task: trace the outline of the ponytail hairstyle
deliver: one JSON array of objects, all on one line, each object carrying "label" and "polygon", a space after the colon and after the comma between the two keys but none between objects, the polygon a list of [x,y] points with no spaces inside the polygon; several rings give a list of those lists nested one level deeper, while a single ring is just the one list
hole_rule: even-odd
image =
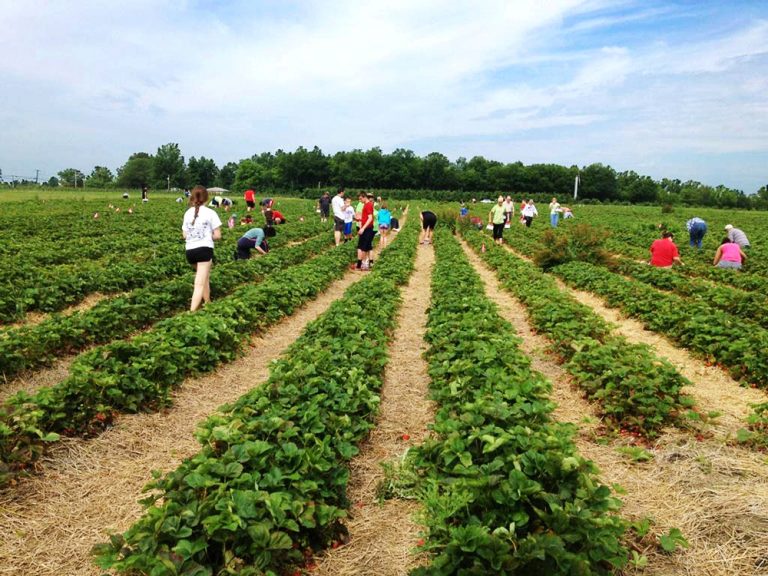
[{"label": "ponytail hairstyle", "polygon": [[195,207],[194,217],[192,222],[193,226],[198,216],[200,206],[205,205],[208,201],[208,192],[206,187],[198,185],[193,188],[191,192],[189,201],[189,205]]}]

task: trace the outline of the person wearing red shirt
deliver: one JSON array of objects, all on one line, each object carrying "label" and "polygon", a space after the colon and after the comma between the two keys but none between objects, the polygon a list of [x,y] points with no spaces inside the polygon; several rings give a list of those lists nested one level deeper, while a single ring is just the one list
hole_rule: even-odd
[{"label": "person wearing red shirt", "polygon": [[246,203],[247,207],[247,211],[250,212],[255,206],[255,190],[249,189],[244,192],[244,199]]},{"label": "person wearing red shirt", "polygon": [[649,263],[653,266],[663,268],[668,268],[672,267],[674,263],[683,264],[679,256],[678,250],[673,241],[673,234],[670,232],[664,232],[662,239],[658,239],[653,242],[650,248],[651,258]]},{"label": "person wearing red shirt", "polygon": [[358,257],[356,265],[356,270],[369,270],[373,262],[371,258],[372,247],[375,234],[374,225],[374,203],[372,194],[367,195],[360,193],[360,201],[365,202],[362,209],[360,223],[360,227],[358,233],[359,238],[357,247]]}]

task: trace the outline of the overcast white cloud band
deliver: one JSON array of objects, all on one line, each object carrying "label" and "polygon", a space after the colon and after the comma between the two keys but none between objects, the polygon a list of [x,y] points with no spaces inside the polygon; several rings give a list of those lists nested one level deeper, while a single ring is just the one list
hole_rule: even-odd
[{"label": "overcast white cloud band", "polygon": [[631,2],[594,0],[466,2],[165,2],[144,0],[121,4],[90,1],[31,3],[0,0],[0,79],[0,117],[5,133],[0,142],[0,168],[6,174],[53,174],[68,166],[88,172],[96,164],[119,167],[133,151],[152,151],[165,142],[178,142],[186,156],[209,156],[221,163],[264,151],[318,145],[326,152],[381,146],[385,151],[404,146],[422,154],[437,150],[453,158],[480,154],[495,160],[569,164],[608,163],[617,169],[732,186],[752,193],[768,179],[768,4],[751,1],[720,9],[720,3]]}]

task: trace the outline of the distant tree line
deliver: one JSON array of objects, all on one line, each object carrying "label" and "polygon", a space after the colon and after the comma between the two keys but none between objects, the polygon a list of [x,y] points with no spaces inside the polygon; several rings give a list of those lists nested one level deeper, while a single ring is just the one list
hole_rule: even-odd
[{"label": "distant tree line", "polygon": [[698,182],[664,178],[659,181],[632,171],[618,172],[609,166],[597,163],[582,167],[545,164],[504,163],[476,156],[468,160],[462,157],[453,162],[442,154],[434,152],[421,157],[409,150],[397,149],[387,155],[378,147],[365,151],[357,149],[326,155],[317,147],[310,149],[300,147],[294,151],[265,152],[220,167],[211,159],[203,157],[185,159],[177,143],[170,143],[159,147],[154,155],[143,152],[133,153],[115,175],[106,167],[96,166],[88,176],[73,168],[63,170],[47,184],[52,185],[101,188],[135,188],[147,185],[156,190],[183,188],[199,184],[226,188],[238,193],[249,188],[271,193],[286,193],[314,196],[317,190],[342,186],[354,189],[398,190],[398,197],[425,197],[448,200],[490,196],[499,193],[536,197],[555,196],[567,197],[573,193],[575,177],[579,177],[579,200],[583,202],[607,202],[685,204],[710,206],[768,209],[768,191],[765,186],[752,195],[720,185],[712,186]]}]

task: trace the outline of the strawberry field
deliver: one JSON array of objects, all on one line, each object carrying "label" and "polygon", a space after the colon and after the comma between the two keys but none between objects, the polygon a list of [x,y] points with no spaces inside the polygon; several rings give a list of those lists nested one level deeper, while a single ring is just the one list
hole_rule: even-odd
[{"label": "strawberry field", "polygon": [[[236,240],[248,227],[224,225],[211,278],[212,303],[188,313],[194,274],[186,263],[179,225],[186,206],[159,194],[143,205],[105,192],[103,197],[3,202],[0,320],[0,574],[292,575],[297,574],[659,574],[768,574],[768,218],[763,213],[619,206],[584,206],[552,234],[543,216],[530,229],[513,222],[502,246],[494,245],[488,232],[457,222],[458,208],[410,201],[394,210],[403,224],[368,273],[352,271],[354,242],[334,247],[331,223],[321,223],[311,201],[278,197],[277,208],[287,217],[266,256],[233,262]],[[743,272],[714,269],[711,258],[729,222],[746,231],[752,244]],[[660,223],[673,232],[685,266],[661,270],[644,264]],[[604,259],[580,260],[578,225],[593,225]],[[433,244],[419,244],[418,211],[429,207],[440,215]],[[701,251],[688,247],[684,222],[695,214],[709,222]],[[545,245],[577,256],[540,267],[533,263]],[[471,211],[485,219],[484,206]]]}]

